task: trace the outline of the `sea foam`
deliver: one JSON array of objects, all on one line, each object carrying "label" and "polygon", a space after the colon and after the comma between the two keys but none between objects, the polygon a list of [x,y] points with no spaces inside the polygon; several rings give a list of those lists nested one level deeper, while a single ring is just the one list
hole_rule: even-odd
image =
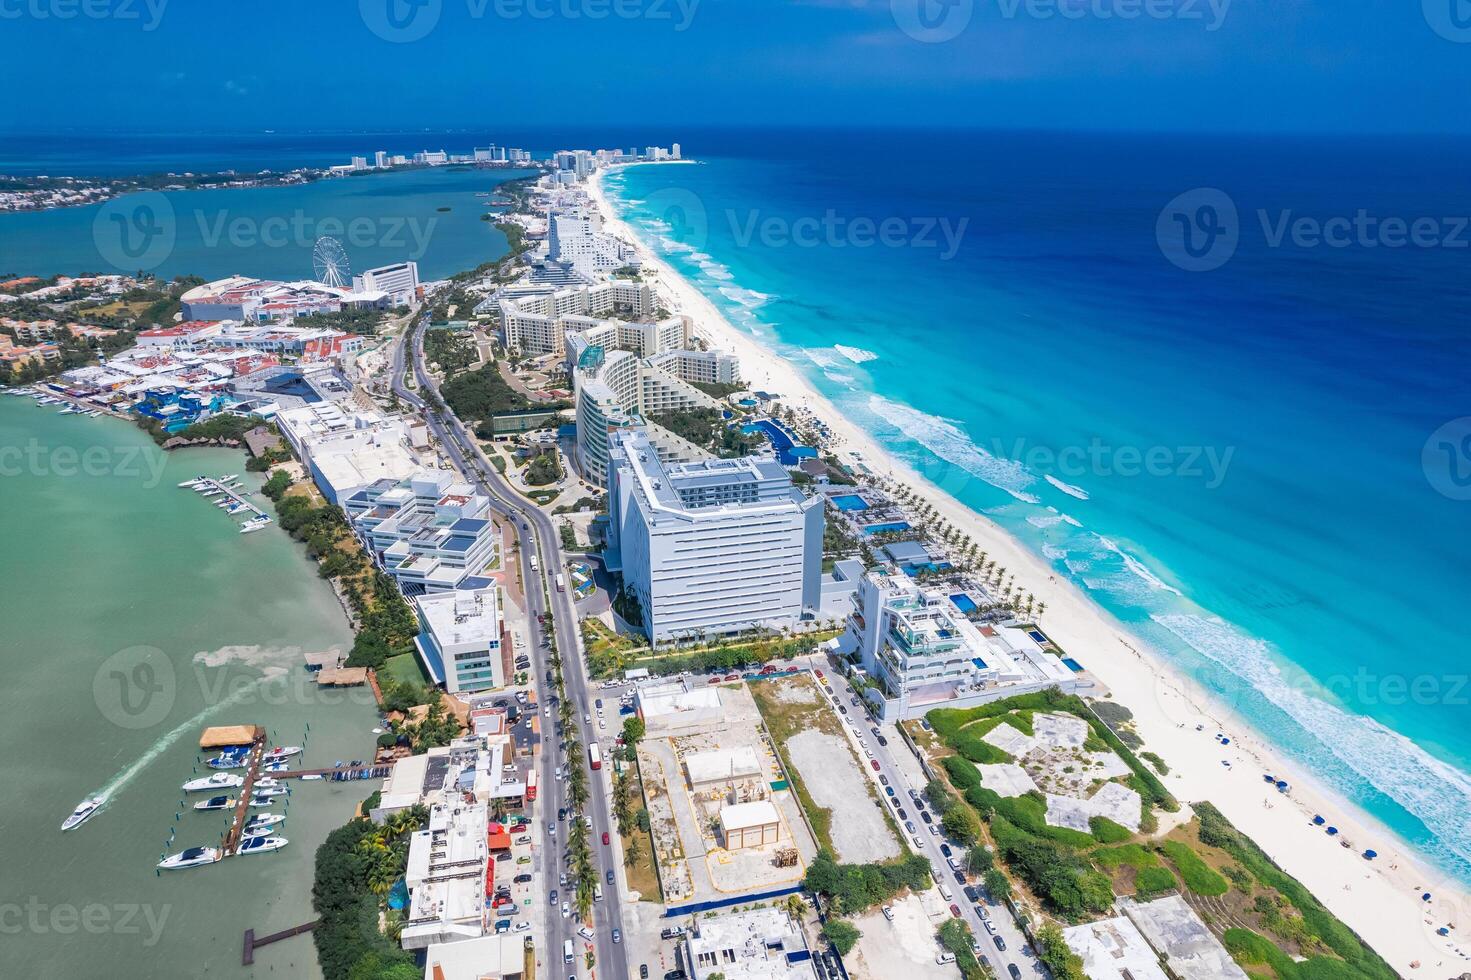
[{"label": "sea foam", "polygon": [[833,348],[855,364],[860,364],[878,359],[879,355],[873,352],[861,348],[838,344]]},{"label": "sea foam", "polygon": [[1044,479],[1050,484],[1059,490],[1069,495],[1081,500],[1090,500],[1090,494],[1086,491],[1076,486],[1064,482],[1050,474],[1044,474]]},{"label": "sea foam", "polygon": [[1025,503],[1040,503],[1039,498],[1024,489],[1036,481],[1023,465],[1015,461],[994,456],[977,446],[953,421],[919,411],[910,406],[873,394],[868,401],[869,409],[911,439],[919,443],[941,458]]}]

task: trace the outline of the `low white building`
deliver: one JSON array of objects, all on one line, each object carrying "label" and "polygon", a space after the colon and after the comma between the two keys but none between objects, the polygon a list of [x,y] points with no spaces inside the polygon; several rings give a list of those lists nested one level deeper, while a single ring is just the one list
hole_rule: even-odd
[{"label": "low white building", "polygon": [[686,961],[693,980],[706,980],[714,974],[721,974],[728,980],[815,980],[817,974],[801,931],[786,913],[774,907],[763,907],[747,911],[694,918],[691,931],[686,934]]},{"label": "low white building", "polygon": [[381,480],[398,481],[418,471],[421,465],[409,446],[410,428],[401,418],[370,412],[345,411],[338,402],[323,401],[276,413],[275,420],[282,434],[328,500],[337,505],[369,485]]},{"label": "low white building", "polygon": [[498,557],[499,534],[490,514],[489,500],[447,470],[420,468],[401,480],[380,479],[344,498],[342,504],[360,540],[369,548],[379,565],[395,579],[409,597],[459,589],[474,591],[490,588],[492,581],[484,575]]},{"label": "low white building", "polygon": [[718,687],[713,685],[692,686],[683,679],[643,684],[636,692],[636,710],[639,718],[645,722],[646,731],[651,734],[671,735],[701,730],[720,723],[722,716],[721,698]]},{"label": "low white building", "polygon": [[720,810],[719,819],[723,843],[727,851],[778,843],[780,839],[781,823],[780,813],[770,800],[757,800],[725,806]]},{"label": "low white building", "polygon": [[1170,980],[1161,968],[1156,954],[1139,931],[1127,917],[1119,916],[1064,929],[1063,936],[1069,948],[1083,960],[1084,973],[1091,980]]},{"label": "low white building", "polygon": [[404,880],[410,895],[400,939],[403,949],[424,949],[437,944],[476,939],[486,934],[488,906],[486,895],[487,860],[491,860],[487,841],[489,813],[485,803],[448,802],[432,806],[427,829],[412,834]]},{"label": "low white building", "polygon": [[763,767],[754,747],[750,745],[741,745],[733,748],[691,753],[684,756],[684,763],[691,786],[697,789],[716,784],[732,784],[760,778]]},{"label": "low white building", "polygon": [[523,980],[525,968],[525,948],[522,934],[487,935],[478,939],[431,946],[426,954],[424,980]]}]

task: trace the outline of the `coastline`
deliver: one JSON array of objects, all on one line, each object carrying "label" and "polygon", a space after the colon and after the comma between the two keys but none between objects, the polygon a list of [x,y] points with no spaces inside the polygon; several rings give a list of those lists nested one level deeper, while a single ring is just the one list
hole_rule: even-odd
[{"label": "coastline", "polygon": [[[1446,975],[1444,968],[1465,972],[1465,921],[1457,912],[1471,910],[1471,895],[1463,884],[1431,868],[1395,833],[1291,762],[1258,733],[1151,650],[1149,646],[1001,528],[952,497],[882,447],[871,435],[847,419],[789,362],[730,324],[713,302],[651,249],[610,204],[601,184],[602,176],[627,164],[596,172],[588,189],[610,232],[633,244],[673,310],[692,317],[697,334],[741,357],[743,378],[754,387],[777,392],[782,403],[808,409],[829,425],[839,458],[856,453],[875,475],[904,482],[920,493],[944,518],[976,540],[1048,608],[1043,625],[1062,647],[1082,660],[1115,700],[1131,709],[1138,733],[1171,767],[1164,782],[1181,801],[1209,800],[1401,972]],[[1261,780],[1266,771],[1292,783],[1291,796],[1277,794]],[[1342,832],[1333,839],[1310,822],[1314,814],[1322,814]],[[1434,928],[1453,923],[1462,928],[1447,939],[1435,935]],[[1359,856],[1369,846],[1380,853],[1372,863]],[[1216,742],[1217,731],[1231,737],[1228,747]],[[1435,896],[1431,904],[1419,900],[1424,891]]]}]

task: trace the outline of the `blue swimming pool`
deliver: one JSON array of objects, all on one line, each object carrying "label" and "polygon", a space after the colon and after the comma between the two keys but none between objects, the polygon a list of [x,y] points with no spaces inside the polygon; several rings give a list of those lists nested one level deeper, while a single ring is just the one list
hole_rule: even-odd
[{"label": "blue swimming pool", "polygon": [[860,512],[869,509],[869,503],[859,494],[847,494],[831,497],[832,503],[842,512]]},{"label": "blue swimming pool", "polygon": [[970,596],[964,593],[957,593],[949,597],[958,610],[964,614],[968,614],[974,611],[978,608],[976,603],[972,600]]},{"label": "blue swimming pool", "polygon": [[902,566],[903,571],[911,577],[916,577],[922,572],[938,572],[947,570],[952,567],[950,562],[913,562],[907,563]]},{"label": "blue swimming pool", "polygon": [[742,426],[742,431],[748,434],[758,432],[765,434],[775,448],[779,461],[785,466],[796,466],[801,458],[813,458],[817,456],[816,450],[799,444],[793,434],[784,426],[770,419],[762,420]]},{"label": "blue swimming pool", "polygon": [[887,532],[896,532],[909,530],[911,526],[908,522],[896,521],[869,525],[862,529],[864,534],[875,534]]}]

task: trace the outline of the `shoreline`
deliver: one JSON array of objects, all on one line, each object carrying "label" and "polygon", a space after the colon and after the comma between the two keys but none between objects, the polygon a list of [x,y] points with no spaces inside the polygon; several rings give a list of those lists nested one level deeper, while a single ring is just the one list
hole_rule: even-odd
[{"label": "shoreline", "polygon": [[[673,311],[691,316],[697,334],[741,358],[743,380],[754,388],[777,392],[782,403],[811,411],[830,427],[833,449],[841,460],[856,452],[875,477],[904,482],[921,495],[946,520],[969,535],[1047,607],[1044,628],[1064,649],[1081,658],[1114,700],[1130,709],[1145,747],[1160,754],[1171,767],[1164,784],[1182,801],[1209,800],[1401,973],[1440,976],[1467,972],[1468,924],[1459,912],[1471,913],[1471,894],[1464,884],[1435,869],[1389,828],[1314,778],[1168,662],[1071,582],[1057,577],[1050,567],[1002,528],[961,503],[882,447],[873,436],[849,420],[787,360],[733,326],[703,293],[659,255],[622,219],[603,191],[602,178],[625,164],[596,171],[589,180],[589,196],[604,218],[606,231],[632,243]],[[1276,793],[1261,780],[1265,771],[1291,782],[1291,796]],[[1332,839],[1310,822],[1319,813],[1342,832]],[[1437,926],[1458,925],[1449,939],[1434,935]],[[1359,855],[1370,846],[1380,853],[1372,863]],[[1217,731],[1231,737],[1228,747],[1215,741]],[[1431,904],[1419,900],[1427,890],[1435,897]]]}]

